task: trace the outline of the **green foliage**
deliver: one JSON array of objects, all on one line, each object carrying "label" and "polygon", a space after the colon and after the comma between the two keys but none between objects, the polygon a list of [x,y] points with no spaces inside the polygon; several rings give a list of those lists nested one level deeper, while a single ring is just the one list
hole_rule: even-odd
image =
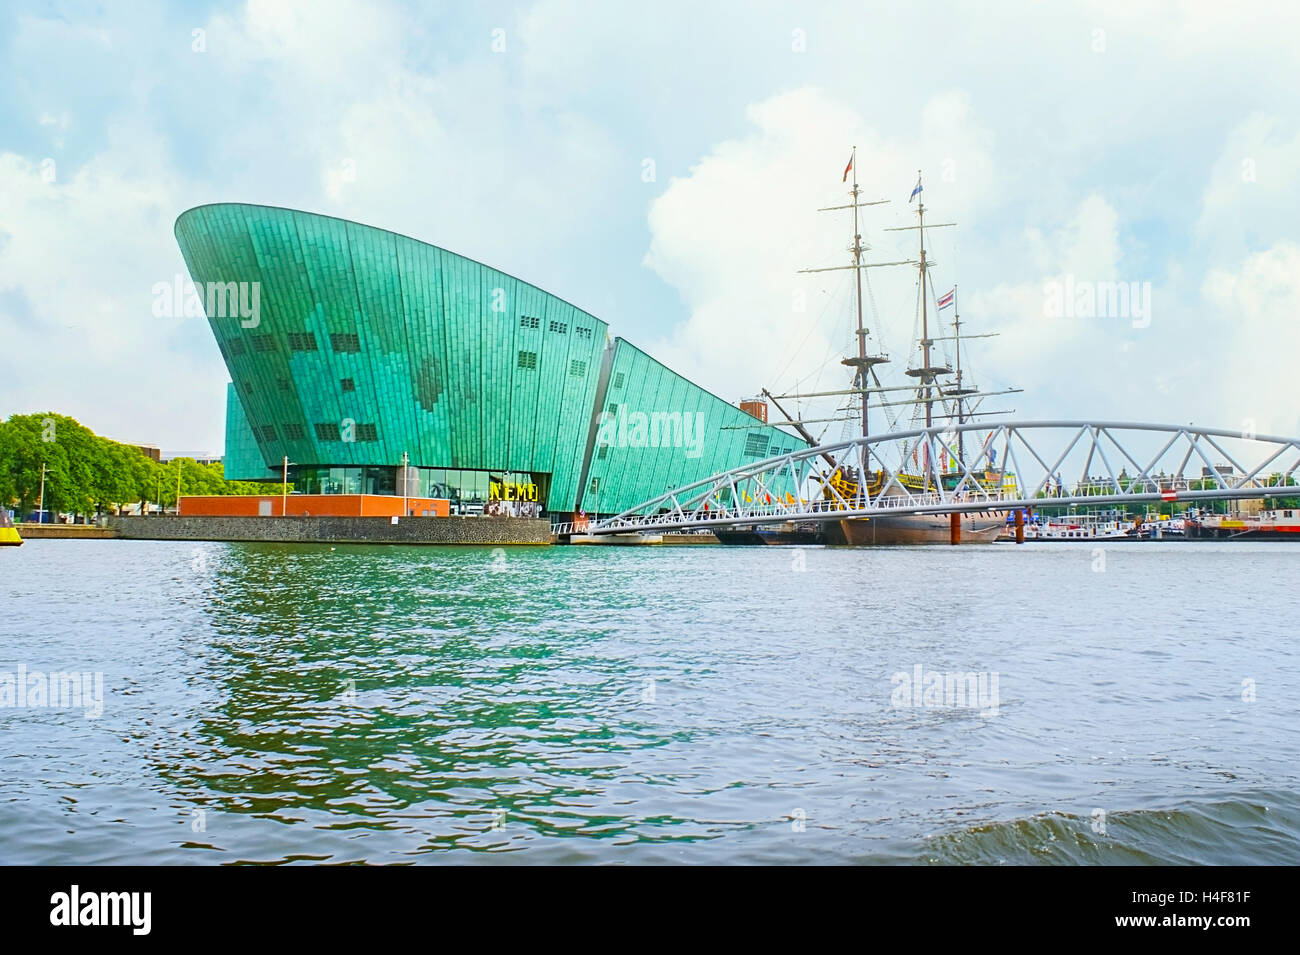
[{"label": "green foliage", "polygon": [[21,516],[36,508],[40,495],[43,464],[45,506],[49,511],[85,514],[137,502],[159,502],[174,507],[179,477],[181,495],[242,495],[280,493],[281,484],[225,481],[221,463],[202,465],[191,458],[179,458],[160,465],[138,448],[100,437],[70,417],[53,413],[16,415],[0,423],[0,504],[14,505]]}]

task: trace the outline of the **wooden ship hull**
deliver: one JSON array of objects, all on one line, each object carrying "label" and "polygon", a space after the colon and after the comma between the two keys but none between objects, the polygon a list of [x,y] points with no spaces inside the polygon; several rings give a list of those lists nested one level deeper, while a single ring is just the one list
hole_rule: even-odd
[{"label": "wooden ship hull", "polygon": [[[875,517],[841,520],[835,525],[840,539],[832,542],[852,546],[868,546],[942,544],[947,545],[953,543],[951,521],[948,515],[887,515]],[[1003,532],[1007,523],[1004,516],[985,514],[963,514],[960,519],[960,543],[993,543]]]}]

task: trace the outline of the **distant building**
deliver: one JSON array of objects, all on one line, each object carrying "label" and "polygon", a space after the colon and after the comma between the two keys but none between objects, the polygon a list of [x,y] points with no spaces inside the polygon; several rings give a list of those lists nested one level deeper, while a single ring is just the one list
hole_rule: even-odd
[{"label": "distant building", "polygon": [[193,460],[198,464],[203,466],[222,463],[224,458],[221,456],[201,455],[185,454],[176,454],[169,458],[159,462],[166,465],[179,458],[185,458]]}]

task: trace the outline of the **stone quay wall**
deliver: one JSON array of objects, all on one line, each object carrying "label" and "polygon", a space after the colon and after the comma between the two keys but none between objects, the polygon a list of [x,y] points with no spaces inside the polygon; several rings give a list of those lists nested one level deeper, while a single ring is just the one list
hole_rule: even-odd
[{"label": "stone quay wall", "polygon": [[269,542],[500,545],[549,545],[551,541],[550,522],[545,519],[486,517],[400,518],[395,525],[389,517],[267,517],[183,516],[124,516],[107,518],[107,526],[124,539]]}]

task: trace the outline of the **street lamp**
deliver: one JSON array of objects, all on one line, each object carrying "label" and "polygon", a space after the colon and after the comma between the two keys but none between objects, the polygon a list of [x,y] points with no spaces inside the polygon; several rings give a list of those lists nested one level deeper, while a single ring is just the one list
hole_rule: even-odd
[{"label": "street lamp", "polygon": [[282,487],[282,517],[287,516],[287,469],[289,465],[289,460],[286,454],[283,458]]},{"label": "street lamp", "polygon": [[402,456],[402,468],[400,473],[402,486],[403,505],[402,516],[407,516],[408,508],[408,478],[409,456],[405,450]]}]

